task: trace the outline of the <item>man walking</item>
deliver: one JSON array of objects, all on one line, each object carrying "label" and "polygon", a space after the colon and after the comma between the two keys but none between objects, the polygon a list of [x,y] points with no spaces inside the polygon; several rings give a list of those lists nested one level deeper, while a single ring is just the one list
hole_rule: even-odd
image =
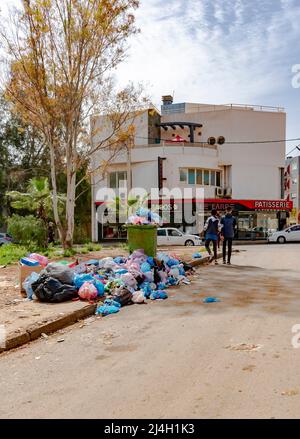
[{"label": "man walking", "polygon": [[[211,215],[207,220],[204,226],[204,231],[206,232],[205,237],[205,245],[206,249],[210,256],[210,261],[215,260],[215,264],[218,264],[217,257],[217,252],[218,234],[221,228],[219,219],[217,215],[217,210],[213,209],[211,212]],[[213,257],[211,252],[210,245],[211,241],[213,244]]]},{"label": "man walking", "polygon": [[232,243],[235,234],[236,224],[236,219],[232,214],[232,209],[229,205],[226,209],[226,213],[221,219],[221,228],[222,226],[221,232],[223,239],[223,264],[226,264],[226,253],[227,247],[228,245],[227,264],[231,265]]}]

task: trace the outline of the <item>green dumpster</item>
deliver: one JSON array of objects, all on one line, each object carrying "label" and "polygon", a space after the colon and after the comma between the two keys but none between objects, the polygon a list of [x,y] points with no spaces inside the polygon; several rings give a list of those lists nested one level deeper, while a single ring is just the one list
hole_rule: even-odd
[{"label": "green dumpster", "polygon": [[127,225],[127,232],[129,252],[131,253],[135,250],[140,249],[144,249],[145,254],[149,256],[155,257],[157,248],[157,227],[154,225]]}]

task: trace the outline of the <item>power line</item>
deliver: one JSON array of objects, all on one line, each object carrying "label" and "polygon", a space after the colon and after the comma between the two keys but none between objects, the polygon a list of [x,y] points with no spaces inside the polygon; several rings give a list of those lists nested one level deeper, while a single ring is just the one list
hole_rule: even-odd
[{"label": "power line", "polygon": [[[229,144],[233,145],[235,144],[239,145],[244,144],[257,144],[276,143],[291,142],[296,141],[300,141],[300,138],[294,138],[292,139],[283,139],[279,140],[275,139],[271,140],[249,141],[225,141],[225,144]],[[162,139],[157,138],[143,137],[139,136],[135,136],[136,139],[146,140],[151,141],[149,140],[155,141],[160,140]],[[196,142],[196,141],[192,143],[195,144],[207,145],[207,142]],[[162,140],[162,141],[170,142],[168,140]],[[294,149],[297,148],[296,146]],[[172,142],[175,143],[177,142]]]}]

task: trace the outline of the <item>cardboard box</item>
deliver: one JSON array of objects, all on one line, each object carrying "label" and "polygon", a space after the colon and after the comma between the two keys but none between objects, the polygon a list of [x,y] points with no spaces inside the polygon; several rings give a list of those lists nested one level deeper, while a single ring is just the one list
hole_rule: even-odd
[{"label": "cardboard box", "polygon": [[23,287],[23,283],[26,278],[33,272],[39,273],[45,267],[41,266],[29,266],[23,265],[19,263],[19,283],[20,293],[23,297],[27,297],[26,292]]}]

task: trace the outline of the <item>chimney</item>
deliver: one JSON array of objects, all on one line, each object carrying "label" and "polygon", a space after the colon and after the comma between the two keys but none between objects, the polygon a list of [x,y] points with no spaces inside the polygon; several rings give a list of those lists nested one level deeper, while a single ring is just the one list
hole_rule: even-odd
[{"label": "chimney", "polygon": [[173,97],[170,95],[166,95],[162,96],[162,99],[163,105],[169,105],[173,104]]}]

